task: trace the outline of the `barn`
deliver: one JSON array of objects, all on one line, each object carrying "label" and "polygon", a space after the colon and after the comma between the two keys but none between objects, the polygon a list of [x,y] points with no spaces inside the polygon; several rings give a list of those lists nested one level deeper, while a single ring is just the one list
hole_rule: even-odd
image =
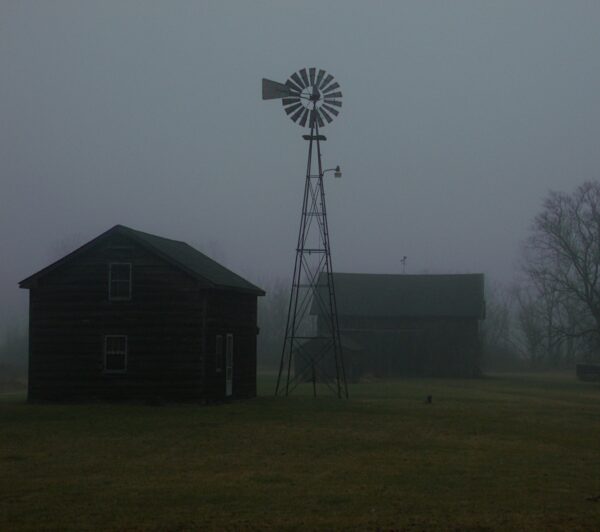
[{"label": "barn", "polygon": [[[479,375],[481,351],[479,336],[479,324],[485,317],[484,274],[421,275],[388,274],[333,273],[342,345],[351,345],[352,349],[344,348],[344,360],[348,379],[356,380],[365,375],[384,377],[405,376],[470,377]],[[313,304],[311,312],[316,314],[318,334],[326,334],[327,328],[319,311],[319,305]]]},{"label": "barn", "polygon": [[257,297],[265,294],[262,290],[185,243],[116,225],[78,249],[20,282],[18,286],[29,290],[29,374],[28,395],[30,400],[150,399],[192,401],[216,401],[228,398],[248,398],[256,395]]}]

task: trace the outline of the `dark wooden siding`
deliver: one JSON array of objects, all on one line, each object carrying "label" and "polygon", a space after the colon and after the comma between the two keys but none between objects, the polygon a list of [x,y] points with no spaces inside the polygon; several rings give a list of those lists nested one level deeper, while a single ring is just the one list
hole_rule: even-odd
[{"label": "dark wooden siding", "polygon": [[[30,290],[30,370],[29,393],[31,399],[98,397],[130,398],[152,396],[195,399],[204,397],[204,303],[205,293],[199,289],[197,281],[141,247],[115,235],[67,264],[45,276]],[[103,371],[104,355],[104,335],[128,335],[128,365],[125,374],[108,374]],[[108,267],[109,262],[130,262],[132,266],[132,297],[130,301],[108,301]]]}]

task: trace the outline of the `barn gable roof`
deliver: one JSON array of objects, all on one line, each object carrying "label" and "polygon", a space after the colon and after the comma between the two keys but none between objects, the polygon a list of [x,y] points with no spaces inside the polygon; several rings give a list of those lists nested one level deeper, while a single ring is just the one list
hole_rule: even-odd
[{"label": "barn gable roof", "polygon": [[231,289],[261,295],[265,295],[264,291],[223,266],[184,242],[166,238],[136,230],[122,225],[116,225],[107,231],[76,250],[20,282],[19,287],[24,288],[30,288],[33,282],[75,258],[85,251],[97,245],[112,234],[119,234],[129,238],[152,253],[159,256],[176,267],[185,271],[193,277],[215,289]]},{"label": "barn gable roof", "polygon": [[[411,275],[401,274],[377,274],[333,273],[338,313],[347,316],[422,318],[442,317],[483,319],[485,315],[484,288],[484,274]],[[312,311],[316,311],[315,304]]]}]

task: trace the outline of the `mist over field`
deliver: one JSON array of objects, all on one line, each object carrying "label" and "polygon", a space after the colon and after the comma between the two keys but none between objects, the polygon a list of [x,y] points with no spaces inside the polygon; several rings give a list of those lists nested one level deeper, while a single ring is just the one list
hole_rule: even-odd
[{"label": "mist over field", "polygon": [[[0,0],[0,530],[528,530],[598,530],[600,503],[600,7],[600,1],[530,0],[300,0]],[[293,121],[341,102],[339,115],[319,129],[323,142]],[[33,275],[103,233],[103,237],[55,270]],[[325,173],[309,158],[305,136],[322,150]],[[306,80],[292,91],[283,84],[298,72]],[[321,69],[332,75],[340,87],[317,82]]]},{"label": "mist over field", "polygon": [[269,288],[286,284],[291,274],[306,160],[303,130],[289,120],[278,102],[260,100],[261,77],[284,81],[299,68],[316,66],[334,74],[345,98],[340,116],[325,128],[324,166],[342,165],[343,179],[327,179],[326,186],[334,271],[401,274],[403,257],[407,256],[406,273],[484,273],[489,283],[511,284],[519,270],[520,246],[549,189],[569,191],[577,184],[598,178],[600,125],[600,4],[590,2],[510,1],[495,4],[476,2],[360,2],[356,1],[254,2],[0,2],[0,324],[2,335],[26,324],[28,295],[16,283],[117,223],[190,243],[252,281]]}]

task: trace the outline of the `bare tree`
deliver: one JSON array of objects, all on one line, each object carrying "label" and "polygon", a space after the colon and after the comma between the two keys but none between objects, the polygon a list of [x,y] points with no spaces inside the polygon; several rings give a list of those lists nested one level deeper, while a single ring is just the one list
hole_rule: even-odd
[{"label": "bare tree", "polygon": [[258,364],[261,370],[276,370],[279,366],[287,316],[289,296],[289,283],[280,278],[271,278],[259,283],[266,291],[266,296],[258,299],[258,319],[260,330],[258,338]]},{"label": "bare tree", "polygon": [[520,353],[515,349],[513,335],[513,293],[497,283],[486,287],[486,319],[481,323],[480,336],[483,352],[483,361],[486,369],[518,369]]},{"label": "bare tree", "polygon": [[553,334],[548,330],[546,315],[547,310],[553,308],[547,305],[543,297],[530,287],[526,288],[520,286],[515,288],[515,318],[517,333],[514,338],[521,356],[531,368],[540,368],[548,364],[550,350],[549,346],[553,340]]},{"label": "bare tree", "polygon": [[570,194],[551,192],[545,201],[541,212],[535,217],[531,234],[526,243],[525,252],[525,269],[533,296],[536,301],[538,325],[542,327],[541,333],[545,338],[549,358],[556,357],[560,350],[569,345],[568,339],[584,339],[598,344],[600,340],[600,182],[586,182]]}]

